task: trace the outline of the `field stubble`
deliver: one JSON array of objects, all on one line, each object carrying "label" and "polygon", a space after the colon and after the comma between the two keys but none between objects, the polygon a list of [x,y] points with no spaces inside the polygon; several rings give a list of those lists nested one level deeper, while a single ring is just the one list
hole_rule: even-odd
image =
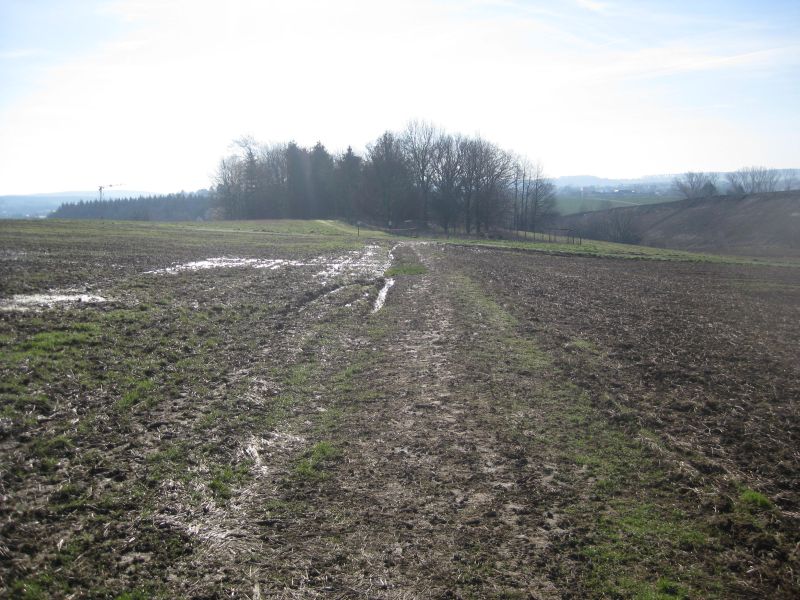
[{"label": "field stubble", "polygon": [[[798,591],[798,337],[800,282],[796,268],[570,257],[422,244],[395,245],[381,237],[367,243],[343,225],[314,222],[154,226],[127,224],[38,223],[3,226],[2,296],[75,287],[103,296],[108,302],[0,312],[2,359],[0,582],[11,597],[298,597],[793,597]],[[279,268],[230,267],[155,273],[150,271],[214,257],[294,261]],[[372,312],[390,257],[393,286],[381,311]]]}]

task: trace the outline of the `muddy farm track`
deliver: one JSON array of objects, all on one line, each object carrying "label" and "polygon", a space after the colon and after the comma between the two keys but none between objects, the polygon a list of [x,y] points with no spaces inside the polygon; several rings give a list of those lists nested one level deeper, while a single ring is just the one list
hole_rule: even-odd
[{"label": "muddy farm track", "polygon": [[800,595],[800,268],[718,262],[565,255],[362,236],[339,222],[158,225],[5,222],[0,229],[0,598],[793,598]]}]

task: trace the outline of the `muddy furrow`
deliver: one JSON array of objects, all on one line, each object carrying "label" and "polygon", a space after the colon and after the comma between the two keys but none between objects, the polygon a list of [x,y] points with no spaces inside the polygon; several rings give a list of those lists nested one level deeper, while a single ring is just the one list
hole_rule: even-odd
[{"label": "muddy furrow", "polygon": [[341,427],[343,437],[348,437],[345,460],[320,492],[320,525],[312,542],[317,559],[310,585],[352,596],[399,598],[443,597],[452,594],[502,595],[514,593],[544,598],[560,596],[544,572],[552,535],[560,535],[552,470],[544,462],[530,461],[504,429],[509,419],[532,419],[531,413],[497,414],[503,400],[497,398],[488,378],[469,370],[487,371],[491,366],[468,354],[475,339],[471,321],[480,319],[478,313],[467,313],[453,302],[454,283],[434,247],[401,248],[400,253],[414,252],[429,271],[422,277],[400,279],[388,298],[384,318],[392,324],[379,360],[359,383],[376,390],[375,400],[361,403]]},{"label": "muddy furrow", "polygon": [[[370,312],[382,278],[368,278],[360,269],[340,268],[310,289],[295,295],[275,313],[274,319],[257,328],[263,345],[249,363],[229,374],[229,383],[215,392],[219,398],[234,397],[235,408],[228,404],[213,433],[213,441],[225,447],[232,465],[247,465],[247,476],[227,503],[209,500],[191,507],[184,502],[187,490],[166,491],[163,509],[155,518],[157,527],[181,532],[193,542],[192,555],[174,567],[178,576],[171,581],[188,597],[203,597],[220,593],[264,595],[303,585],[305,560],[294,552],[294,544],[303,542],[311,513],[293,514],[289,521],[274,516],[276,506],[302,506],[302,484],[294,474],[300,460],[320,438],[318,420],[334,407],[325,382],[350,359],[350,353],[358,350],[363,341],[351,336],[354,321]],[[288,372],[301,374],[304,382],[286,380]],[[275,402],[288,404],[282,409],[274,409]]]}]

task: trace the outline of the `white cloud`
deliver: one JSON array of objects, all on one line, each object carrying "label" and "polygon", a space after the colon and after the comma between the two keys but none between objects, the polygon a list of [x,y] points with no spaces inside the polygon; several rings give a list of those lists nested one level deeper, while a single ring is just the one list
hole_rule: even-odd
[{"label": "white cloud", "polygon": [[[750,162],[766,162],[749,150],[766,148],[767,133],[733,125],[710,110],[692,111],[694,90],[682,90],[672,81],[681,74],[762,71],[797,59],[797,46],[721,40],[710,35],[700,39],[662,39],[649,45],[636,44],[619,32],[592,37],[588,24],[557,15],[505,6],[493,12],[494,3],[479,3],[478,14],[463,9],[460,3],[407,2],[386,4],[356,0],[279,2],[205,2],[122,0],[102,5],[105,13],[129,23],[128,33],[103,45],[98,51],[52,64],[37,91],[10,106],[0,106],[0,194],[34,189],[94,188],[105,181],[124,181],[127,187],[157,190],[191,189],[209,185],[209,177],[231,140],[247,132],[264,141],[294,140],[307,145],[320,140],[332,149],[363,146],[386,129],[400,128],[410,118],[426,118],[463,133],[478,132],[521,153],[541,157],[553,174],[588,173],[623,175],[684,168],[684,156],[696,159],[695,169],[711,168],[710,162],[732,168]],[[652,90],[668,86],[679,106]]]}]

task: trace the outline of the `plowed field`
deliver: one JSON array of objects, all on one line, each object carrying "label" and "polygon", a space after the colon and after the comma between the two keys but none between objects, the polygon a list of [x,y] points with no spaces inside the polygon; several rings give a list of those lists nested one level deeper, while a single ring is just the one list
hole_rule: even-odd
[{"label": "plowed field", "polygon": [[648,252],[645,259],[545,254],[541,246],[518,250],[363,235],[337,222],[162,225],[3,222],[0,233],[0,595],[16,598],[730,598],[794,598],[800,594],[800,269]]}]

